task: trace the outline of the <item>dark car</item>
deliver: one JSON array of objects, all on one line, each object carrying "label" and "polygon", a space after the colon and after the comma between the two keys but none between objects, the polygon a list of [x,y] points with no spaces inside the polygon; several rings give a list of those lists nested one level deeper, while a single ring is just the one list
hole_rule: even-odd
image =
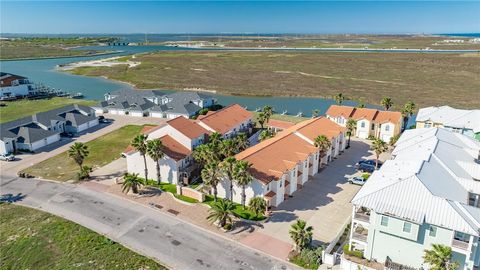
[{"label": "dark car", "polygon": [[[356,164],[355,166],[357,169],[360,164],[365,164],[373,166],[375,166],[376,161],[373,159],[369,159],[371,160],[362,160],[357,163]],[[378,167],[380,167],[384,164],[380,161],[378,161]]]},{"label": "dark car", "polygon": [[366,163],[361,163],[356,167],[358,171],[366,172],[373,173],[371,172],[375,171],[375,165],[371,165]]}]

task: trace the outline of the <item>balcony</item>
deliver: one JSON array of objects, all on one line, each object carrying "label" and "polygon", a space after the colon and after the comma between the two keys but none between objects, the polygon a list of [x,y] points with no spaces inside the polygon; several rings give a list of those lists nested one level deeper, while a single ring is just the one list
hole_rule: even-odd
[{"label": "balcony", "polygon": [[368,223],[370,222],[370,216],[368,215],[364,212],[356,212],[354,216],[354,219],[360,221]]},{"label": "balcony", "polygon": [[367,235],[361,233],[355,232],[353,232],[352,237],[354,240],[359,241],[365,243],[367,242]]},{"label": "balcony", "polygon": [[452,247],[463,250],[468,251],[469,243],[470,242],[466,242],[461,240],[453,239],[452,242]]}]

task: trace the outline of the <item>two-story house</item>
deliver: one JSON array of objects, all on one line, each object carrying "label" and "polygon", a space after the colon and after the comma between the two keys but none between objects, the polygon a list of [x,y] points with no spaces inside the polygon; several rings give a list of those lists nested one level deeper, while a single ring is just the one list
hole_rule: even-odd
[{"label": "two-story house", "polygon": [[206,129],[212,132],[217,132],[221,134],[223,138],[231,138],[235,136],[240,132],[250,133],[253,126],[252,113],[248,111],[244,108],[238,104],[233,104],[228,106],[217,111],[210,111],[205,115],[200,115],[197,119],[197,123]]},{"label": "two-story house", "polygon": [[[192,157],[192,152],[198,145],[202,144],[207,140],[207,136],[210,132],[199,125],[194,121],[181,116],[174,119],[169,120],[164,124],[145,131],[144,132],[148,140],[156,139],[160,139],[163,145],[164,158],[159,161],[160,167],[160,179],[157,179],[156,162],[147,156],[147,167],[149,174],[148,178],[158,181],[173,183],[178,184],[185,179],[190,177],[190,173],[195,169],[194,165],[194,161]],[[123,153],[126,157],[127,161],[127,171],[130,173],[137,173],[143,177],[145,167],[143,157],[133,147],[129,146]]]},{"label": "two-story house", "polygon": [[12,98],[28,96],[28,95],[36,93],[36,89],[33,83],[28,80],[28,78],[21,76],[4,72],[0,72],[0,98]]},{"label": "two-story house", "polygon": [[408,130],[400,137],[392,154],[393,159],[386,161],[380,169],[372,174],[369,179],[352,200],[353,208],[350,241],[350,248],[363,251],[363,257],[383,263],[387,261],[419,269],[429,267],[422,258],[424,251],[432,248],[432,244],[441,244],[452,248],[452,259],[460,264],[458,269],[472,270],[480,266],[480,210],[479,206],[480,182],[480,165],[478,161],[480,153],[480,143],[471,138],[444,129],[428,128],[422,129]]},{"label": "two-story house", "polygon": [[472,137],[480,141],[480,110],[468,110],[456,109],[449,106],[442,106],[438,107],[428,107],[420,109],[416,117],[416,128],[420,128],[439,127],[443,128]]},{"label": "two-story house", "polygon": [[345,106],[331,105],[326,113],[326,117],[340,125],[345,127],[349,119],[355,120],[357,124],[353,135],[359,138],[365,139],[369,137],[373,137],[378,138],[388,143],[392,137],[398,134],[400,134],[403,122],[403,118],[400,112],[388,111],[383,111],[375,109],[365,108],[357,108],[349,106]]}]

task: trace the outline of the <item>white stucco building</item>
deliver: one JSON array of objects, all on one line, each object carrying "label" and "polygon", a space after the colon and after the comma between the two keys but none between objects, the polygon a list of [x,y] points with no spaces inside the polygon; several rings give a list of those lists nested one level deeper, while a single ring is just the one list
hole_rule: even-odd
[{"label": "white stucco building", "polygon": [[35,92],[35,88],[32,82],[31,82],[25,77],[13,74],[2,72],[0,72],[0,98],[7,98],[22,97],[27,96]]}]

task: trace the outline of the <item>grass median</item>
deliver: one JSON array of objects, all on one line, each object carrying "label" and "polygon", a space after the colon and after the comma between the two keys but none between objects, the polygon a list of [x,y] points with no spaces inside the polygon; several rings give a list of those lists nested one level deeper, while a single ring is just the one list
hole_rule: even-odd
[{"label": "grass median", "polygon": [[11,204],[1,204],[0,209],[1,213],[0,220],[0,252],[1,256],[0,269],[105,269],[167,269],[153,260],[140,255],[105,237],[77,224],[56,216],[37,210]]},{"label": "grass median", "polygon": [[[127,125],[91,141],[86,143],[90,153],[83,163],[94,168],[104,166],[113,161],[119,158],[122,152],[130,143],[135,136],[139,134],[143,126],[135,125]],[[68,156],[67,152],[63,152],[63,153],[45,160],[37,164],[22,171],[34,176],[52,180],[63,181],[74,180],[78,170],[78,165],[70,158]]]}]

